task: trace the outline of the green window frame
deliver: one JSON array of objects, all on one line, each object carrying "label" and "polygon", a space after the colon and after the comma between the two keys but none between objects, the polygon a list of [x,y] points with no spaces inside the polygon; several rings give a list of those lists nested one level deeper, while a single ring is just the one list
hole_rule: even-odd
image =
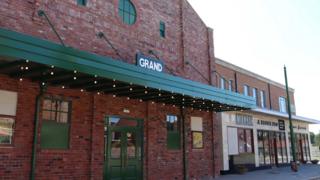
[{"label": "green window frame", "polygon": [[12,145],[13,143],[14,125],[15,121],[15,117],[11,116],[5,116],[0,114],[0,147],[3,146]]},{"label": "green window frame", "polygon": [[168,115],[166,116],[167,132],[167,148],[171,150],[177,150],[181,148],[180,131],[180,120],[178,116],[174,115]]},{"label": "green window frame", "polygon": [[59,98],[49,97],[45,97],[42,102],[42,122],[40,140],[40,145],[42,149],[69,149],[69,134],[71,114],[71,101]]},{"label": "green window frame", "polygon": [[119,0],[118,13],[121,18],[122,21],[127,24],[130,25],[134,24],[136,21],[137,16],[136,9],[132,2],[129,0]]},{"label": "green window frame", "polygon": [[159,29],[160,35],[163,39],[164,38],[166,37],[166,27],[164,22],[162,21],[160,21],[160,25]]},{"label": "green window frame", "polygon": [[87,4],[87,0],[77,0],[77,5],[86,6]]}]

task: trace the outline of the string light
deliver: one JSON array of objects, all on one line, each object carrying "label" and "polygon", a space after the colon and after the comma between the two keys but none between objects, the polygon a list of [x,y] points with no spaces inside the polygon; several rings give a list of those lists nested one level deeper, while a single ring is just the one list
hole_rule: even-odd
[{"label": "string light", "polygon": [[52,75],[54,75],[54,72],[52,71],[49,73]]},{"label": "string light", "polygon": [[26,63],[29,63],[29,60],[26,60]]},{"label": "string light", "polygon": [[62,86],[62,89],[65,89],[65,86]]},{"label": "string light", "polygon": [[127,100],[130,100],[130,97],[127,97]]},{"label": "string light", "polygon": [[115,86],[117,85],[113,84],[113,88],[117,87]]},{"label": "string light", "polygon": [[93,76],[96,78],[99,76],[95,75]]},{"label": "string light", "polygon": [[158,96],[161,96],[161,93],[159,93]]},{"label": "string light", "polygon": [[97,84],[99,82],[96,80],[95,79],[94,84]]},{"label": "string light", "polygon": [[20,78],[19,81],[22,82],[23,80],[23,78]]},{"label": "string light", "polygon": [[149,92],[147,91],[143,92],[146,94]]},{"label": "string light", "polygon": [[117,97],[115,96],[117,95],[113,94],[113,98]]},{"label": "string light", "polygon": [[162,105],[165,106],[167,104],[163,103]]},{"label": "string light", "polygon": [[45,82],[42,82],[42,86],[46,85],[45,84]]},{"label": "string light", "polygon": [[79,91],[84,92],[84,90],[82,89]]},{"label": "string light", "polygon": [[96,93],[99,95],[102,93],[98,92]]},{"label": "string light", "polygon": [[52,70],[54,67],[52,64],[51,66]]},{"label": "string light", "polygon": [[138,101],[143,102],[143,100],[141,99]]},{"label": "string light", "polygon": [[30,68],[27,66],[26,65],[25,70],[28,70]]},{"label": "string light", "polygon": [[130,88],[130,91],[134,90],[132,89],[134,88]]},{"label": "string light", "polygon": [[74,76],[73,79],[76,80],[77,78],[78,77]]},{"label": "string light", "polygon": [[156,102],[152,101],[152,105],[153,104]]}]

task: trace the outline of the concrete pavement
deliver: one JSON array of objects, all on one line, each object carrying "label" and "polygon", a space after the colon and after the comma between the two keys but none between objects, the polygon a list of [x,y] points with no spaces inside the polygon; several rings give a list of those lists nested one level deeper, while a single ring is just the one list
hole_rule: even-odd
[{"label": "concrete pavement", "polygon": [[309,164],[305,165],[300,165],[299,167],[299,171],[295,173],[291,171],[290,167],[275,168],[266,170],[259,170],[251,172],[247,172],[246,174],[241,175],[237,174],[233,175],[225,175],[221,176],[216,180],[320,180],[320,165],[316,165]]}]

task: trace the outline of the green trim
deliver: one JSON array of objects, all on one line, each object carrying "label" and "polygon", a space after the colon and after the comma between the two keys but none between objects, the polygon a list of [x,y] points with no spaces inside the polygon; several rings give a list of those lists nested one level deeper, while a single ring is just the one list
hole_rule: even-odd
[{"label": "green trim", "polygon": [[16,58],[27,59],[34,62],[47,65],[51,65],[71,71],[76,70],[87,74],[94,75],[110,79],[115,79],[120,81],[162,90],[179,94],[183,94],[187,96],[218,102],[224,104],[233,105],[246,108],[255,108],[255,99],[251,97],[247,97],[243,95],[228,91],[219,89],[211,86],[163,73],[156,72],[142,68],[107,57],[100,56],[95,54],[79,50],[69,47],[64,47],[56,43],[20,33],[0,28],[0,56],[6,56]]}]

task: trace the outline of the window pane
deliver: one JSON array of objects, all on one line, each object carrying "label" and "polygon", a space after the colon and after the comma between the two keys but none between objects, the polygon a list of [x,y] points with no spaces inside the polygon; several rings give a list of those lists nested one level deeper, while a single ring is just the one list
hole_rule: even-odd
[{"label": "window pane", "polygon": [[285,133],[281,133],[281,143],[282,147],[283,159],[283,163],[287,163],[288,161],[287,153],[286,144],[286,140]]},{"label": "window pane", "polygon": [[13,129],[14,119],[8,118],[1,118],[0,116],[0,144],[12,144]]},{"label": "window pane", "polygon": [[245,132],[244,130],[239,128],[238,131],[238,139],[239,153],[245,153],[246,151],[246,145],[245,136]]},{"label": "window pane", "polygon": [[47,99],[44,99],[43,102],[43,109],[47,110],[51,110],[52,109],[51,104],[52,106],[51,100]]},{"label": "window pane", "polygon": [[136,156],[136,134],[134,133],[128,132],[127,135],[127,154],[128,158],[135,158]]},{"label": "window pane", "polygon": [[67,112],[69,111],[69,102],[64,101],[62,102],[61,103],[60,108],[61,106],[60,111]]},{"label": "window pane", "polygon": [[42,115],[43,120],[52,120],[51,117],[51,111],[44,111],[43,110]]},{"label": "window pane", "polygon": [[111,144],[111,158],[120,158],[121,154],[121,132],[112,132],[111,137],[112,135],[111,139],[112,137]]},{"label": "window pane", "polygon": [[265,164],[264,159],[264,152],[263,137],[263,131],[258,131],[258,145],[259,157],[259,161],[260,165],[264,165]]},{"label": "window pane", "polygon": [[134,127],[138,125],[138,122],[135,120],[128,119],[124,118],[114,117],[109,117],[109,125],[111,126],[115,126],[130,127]]},{"label": "window pane", "polygon": [[178,117],[176,116],[171,115],[167,115],[167,130],[170,131],[179,131],[178,122]]},{"label": "window pane", "polygon": [[269,143],[269,133],[266,131],[263,132],[264,144],[265,160],[265,164],[270,164],[270,158]]},{"label": "window pane", "polygon": [[252,153],[253,151],[253,145],[252,141],[253,143],[252,134],[252,130],[247,129],[246,131],[245,129],[246,133],[246,149],[247,151],[245,152]]},{"label": "window pane", "polygon": [[58,122],[63,123],[68,123],[68,113],[58,113],[59,117],[59,118]]}]

